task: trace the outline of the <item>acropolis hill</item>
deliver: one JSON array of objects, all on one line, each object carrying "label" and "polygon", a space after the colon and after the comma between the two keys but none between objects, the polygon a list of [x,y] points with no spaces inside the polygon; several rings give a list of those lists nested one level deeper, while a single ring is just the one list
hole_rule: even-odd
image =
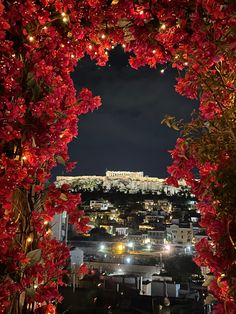
[{"label": "acropolis hill", "polygon": [[60,186],[64,184],[68,184],[73,192],[80,191],[95,191],[100,190],[104,192],[115,191],[131,194],[141,193],[144,194],[152,193],[153,194],[159,194],[164,193],[168,195],[173,195],[181,191],[188,191],[188,187],[186,186],[185,182],[179,182],[179,188],[174,187],[167,184],[165,179],[160,179],[160,178],[144,176],[144,172],[117,171],[106,171],[105,176],[57,176],[56,181],[57,186]]}]

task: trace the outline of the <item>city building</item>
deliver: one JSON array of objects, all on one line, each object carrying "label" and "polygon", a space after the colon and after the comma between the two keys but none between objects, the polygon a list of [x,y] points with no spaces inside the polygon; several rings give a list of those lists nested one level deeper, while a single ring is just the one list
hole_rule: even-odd
[{"label": "city building", "polygon": [[165,243],[166,231],[160,230],[148,230],[147,233],[151,243],[156,244],[163,244]]},{"label": "city building", "polygon": [[143,178],[144,176],[144,172],[139,172],[123,171],[106,171],[106,177],[120,178],[121,176],[121,178],[125,177],[132,178]]},{"label": "city building", "polygon": [[170,226],[166,228],[167,240],[169,242],[173,244],[191,244],[193,239],[193,231],[191,223],[189,227],[181,227],[177,225],[170,225]]}]

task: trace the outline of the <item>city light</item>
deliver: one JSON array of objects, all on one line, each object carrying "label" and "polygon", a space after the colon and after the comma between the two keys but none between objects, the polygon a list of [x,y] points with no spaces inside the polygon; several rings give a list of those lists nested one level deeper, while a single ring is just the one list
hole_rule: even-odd
[{"label": "city light", "polygon": [[151,242],[150,238],[146,238],[145,240],[144,238],[144,244],[147,244]]},{"label": "city light", "polygon": [[164,246],[165,250],[169,252],[171,249],[170,245],[166,245]]},{"label": "city light", "polygon": [[131,263],[131,257],[126,257],[125,261],[129,264]]},{"label": "city light", "polygon": [[134,243],[133,242],[130,242],[126,245],[130,248],[133,248],[134,247]]},{"label": "city light", "polygon": [[106,246],[103,244],[100,245],[100,250],[102,251],[106,249]]},{"label": "city light", "polygon": [[123,253],[125,248],[124,244],[120,243],[118,245],[117,243],[116,250],[117,255],[118,254],[122,254]]}]

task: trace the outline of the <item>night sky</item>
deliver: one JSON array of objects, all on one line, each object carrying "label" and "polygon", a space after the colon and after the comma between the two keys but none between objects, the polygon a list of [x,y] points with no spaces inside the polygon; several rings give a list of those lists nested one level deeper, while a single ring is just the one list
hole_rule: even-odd
[{"label": "night sky", "polygon": [[[178,133],[160,124],[166,114],[189,120],[190,114],[197,104],[182,97],[176,93],[174,89],[176,73],[171,67],[166,68],[164,74],[160,74],[161,66],[154,70],[147,67],[135,70],[128,65],[128,57],[119,46],[111,52],[109,62],[106,67],[99,67],[87,57],[81,60],[72,76],[75,86],[78,91],[83,87],[91,89],[94,95],[100,95],[102,99],[102,106],[97,110],[86,115],[80,116],[79,131],[79,137],[72,142],[69,146],[71,161],[77,161],[78,165],[71,175],[104,175],[106,170],[144,171],[145,175],[163,178],[167,176],[166,167],[171,161],[168,151],[174,147]],[[59,168],[55,171],[57,175],[65,175],[64,171]]]}]

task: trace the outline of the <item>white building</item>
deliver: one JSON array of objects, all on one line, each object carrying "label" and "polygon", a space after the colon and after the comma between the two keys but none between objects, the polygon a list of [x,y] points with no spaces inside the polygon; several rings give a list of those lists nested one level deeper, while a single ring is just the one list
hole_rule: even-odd
[{"label": "white building", "polygon": [[165,231],[155,230],[149,230],[147,232],[148,234],[148,238],[150,238],[150,242],[154,244],[164,244],[165,240],[166,233]]},{"label": "white building", "polygon": [[84,252],[80,249],[78,247],[76,248],[75,249],[70,251],[70,254],[71,264],[74,265],[80,266],[83,262]]},{"label": "white building", "polygon": [[164,277],[160,277],[150,282],[143,282],[142,287],[142,294],[145,295],[154,296],[167,297],[178,298],[179,296],[180,288],[180,284],[169,280],[167,276],[167,279]]},{"label": "white building", "polygon": [[139,172],[123,171],[106,171],[106,177],[115,177],[119,178],[123,177],[136,178],[140,178],[144,177],[144,172]]},{"label": "white building", "polygon": [[172,225],[166,229],[167,237],[167,241],[173,244],[191,244],[193,239],[193,230],[191,225],[191,223],[189,228],[181,227],[177,226],[179,225]]},{"label": "white building", "polygon": [[90,200],[90,209],[97,209],[104,210],[108,210],[108,209],[111,205],[109,201],[107,200]]},{"label": "white building", "polygon": [[59,241],[63,241],[63,242],[67,243],[68,229],[68,217],[67,212],[64,211],[62,214],[56,214],[53,219],[52,226],[52,237]]}]

